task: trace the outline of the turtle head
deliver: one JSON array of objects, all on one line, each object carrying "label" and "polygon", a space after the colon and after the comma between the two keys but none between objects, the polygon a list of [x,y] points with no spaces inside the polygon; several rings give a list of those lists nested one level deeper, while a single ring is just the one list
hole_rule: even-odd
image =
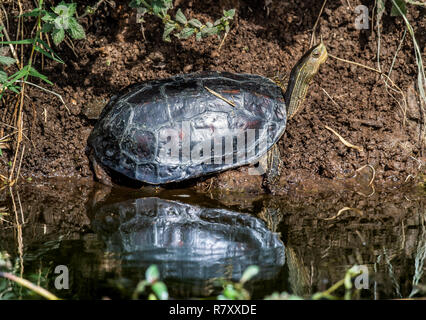
[{"label": "turtle head", "polygon": [[287,107],[287,111],[288,119],[290,119],[298,112],[302,110],[301,106],[306,96],[308,87],[314,76],[318,73],[320,65],[324,63],[328,56],[326,48],[322,40],[319,44],[313,47],[305,53],[301,59],[296,63],[291,72],[289,81],[285,95],[285,99]]}]

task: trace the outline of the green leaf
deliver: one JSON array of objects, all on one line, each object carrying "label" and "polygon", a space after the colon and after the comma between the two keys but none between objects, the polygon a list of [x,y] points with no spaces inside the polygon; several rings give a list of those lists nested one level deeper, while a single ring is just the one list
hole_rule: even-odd
[{"label": "green leaf", "polygon": [[206,27],[202,29],[201,30],[202,36],[210,36],[218,33],[218,28],[216,27]]},{"label": "green leaf", "polygon": [[33,44],[35,40],[33,39],[22,39],[24,40],[10,41],[0,41],[0,45],[11,44]]},{"label": "green leaf", "polygon": [[53,12],[59,16],[70,17],[75,13],[76,9],[76,4],[72,3],[69,3],[69,4],[62,1],[55,7],[53,7],[51,8]]},{"label": "green leaf", "polygon": [[196,35],[196,41],[201,41],[202,39],[202,33],[200,32],[199,31]]},{"label": "green leaf", "polygon": [[405,16],[407,12],[407,8],[406,5],[405,0],[393,0],[392,2],[393,4],[391,10],[391,16],[399,16],[403,15]]},{"label": "green leaf", "polygon": [[10,57],[4,56],[0,56],[0,64],[3,64],[9,66],[15,63],[15,59]]},{"label": "green leaf", "polygon": [[158,300],[156,296],[154,295],[156,294],[150,293],[148,297],[148,300],[152,300],[150,301],[154,300]]},{"label": "green leaf", "polygon": [[52,85],[54,84],[44,75],[38,72],[37,70],[30,66],[29,71],[29,75],[36,77]]},{"label": "green leaf", "polygon": [[187,27],[185,28],[179,33],[178,37],[182,39],[186,39],[193,35],[195,32],[195,30],[196,29]]},{"label": "green leaf", "polygon": [[139,294],[144,292],[146,287],[148,284],[146,280],[143,280],[139,282],[135,290],[135,293]]},{"label": "green leaf", "polygon": [[162,282],[158,281],[160,282],[156,282],[152,285],[152,289],[156,295],[160,300],[167,300],[169,296],[168,293],[166,285]]},{"label": "green leaf", "polygon": [[240,280],[241,283],[245,283],[251,279],[259,273],[259,267],[254,265],[250,266],[244,271],[244,272]]},{"label": "green leaf", "polygon": [[55,45],[59,45],[64,39],[65,35],[65,33],[64,29],[55,29],[52,34],[53,42],[54,40]]},{"label": "green leaf", "polygon": [[19,88],[20,89],[21,88],[14,86],[8,86],[7,88],[13,92],[19,94],[20,92]]},{"label": "green leaf", "polygon": [[161,13],[162,14],[164,15],[172,6],[172,0],[153,0],[151,1],[153,13],[156,15],[161,17]]},{"label": "green leaf", "polygon": [[68,16],[70,16],[70,17],[75,15],[76,11],[77,5],[76,3],[69,3],[71,4],[67,4],[68,10]]},{"label": "green leaf", "polygon": [[34,50],[41,53],[47,57],[55,61],[60,63],[64,63],[65,62],[60,59],[55,57],[48,52],[42,48],[38,46],[34,46]]},{"label": "green leaf", "polygon": [[219,19],[214,22],[214,26],[220,25],[222,23],[222,19]]},{"label": "green leaf", "polygon": [[175,29],[175,24],[173,23],[168,22],[165,26],[163,36],[163,40],[169,42],[171,41],[170,36],[171,32]]},{"label": "green leaf", "polygon": [[69,21],[69,31],[73,39],[84,39],[86,36],[84,29],[78,22],[75,18],[70,18]]},{"label": "green leaf", "polygon": [[223,296],[227,298],[228,299],[233,300],[237,300],[240,295],[239,293],[233,285],[228,285],[224,288],[223,295]]},{"label": "green leaf", "polygon": [[[64,63],[64,61],[58,57],[54,57],[57,56],[53,50],[47,43],[39,38],[36,39],[35,50],[37,51],[56,61],[60,63]],[[42,48],[41,45],[49,51],[49,52]]]},{"label": "green leaf", "polygon": [[52,32],[54,25],[50,23],[44,23],[41,30],[42,33],[48,33]]},{"label": "green leaf", "polygon": [[29,73],[29,65],[25,66],[20,70],[18,71],[9,78],[11,79],[8,80],[10,83],[11,84],[22,78],[26,77]]},{"label": "green leaf", "polygon": [[33,17],[38,16],[42,14],[46,14],[46,11],[40,8],[36,8],[32,10],[32,11],[24,13],[18,17]]},{"label": "green leaf", "polygon": [[182,9],[178,9],[178,10],[176,14],[176,20],[180,23],[184,25],[186,25],[188,22],[185,16],[181,10]]},{"label": "green leaf", "polygon": [[210,22],[207,22],[206,25],[208,28],[212,28],[213,26],[214,25]]},{"label": "green leaf", "polygon": [[46,13],[41,19],[42,21],[47,22],[52,22],[56,19],[56,15],[54,15],[54,14],[50,12],[46,12]]},{"label": "green leaf", "polygon": [[139,1],[141,0],[131,0],[129,4],[129,7],[133,8],[137,8],[140,7],[141,2]]},{"label": "green leaf", "polygon": [[197,28],[201,28],[202,27],[202,23],[199,20],[195,19],[190,19],[188,23],[193,26]]},{"label": "green leaf", "polygon": [[227,11],[225,9],[224,12],[224,16],[232,19],[234,16],[236,11],[235,9],[231,9]]},{"label": "green leaf", "polygon": [[0,71],[0,83],[3,83],[7,81],[8,76],[6,72],[2,71]]},{"label": "green leaf", "polygon": [[146,271],[145,275],[146,281],[150,284],[151,284],[158,280],[160,275],[158,268],[156,265],[151,265]]}]

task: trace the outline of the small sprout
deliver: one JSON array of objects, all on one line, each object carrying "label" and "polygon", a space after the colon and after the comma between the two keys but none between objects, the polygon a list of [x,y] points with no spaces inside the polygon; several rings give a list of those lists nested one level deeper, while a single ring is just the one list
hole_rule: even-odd
[{"label": "small sprout", "polygon": [[239,282],[243,284],[250,280],[259,273],[259,267],[254,265],[253,266],[249,266],[244,272]]},{"label": "small sprout", "polygon": [[168,291],[166,286],[163,281],[159,281],[160,275],[158,267],[156,265],[152,265],[145,271],[145,280],[140,281],[137,286],[133,293],[133,299],[137,299],[140,293],[145,293],[146,289],[150,287],[152,291],[147,298],[150,300],[156,300],[158,299],[163,300],[167,300],[169,297]]},{"label": "small sprout", "polygon": [[224,297],[227,299],[233,300],[237,300],[239,298],[240,294],[233,285],[227,285],[224,289],[223,293],[223,297]]},{"label": "small sprout", "polygon": [[147,269],[145,274],[146,280],[149,284],[152,284],[158,280],[160,275],[159,271],[157,266],[153,265]]},{"label": "small sprout", "polygon": [[52,38],[56,46],[64,40],[65,36],[65,30],[69,33],[73,39],[82,39],[86,37],[85,32],[82,26],[78,22],[76,18],[74,17],[76,13],[76,3],[66,3],[62,1],[56,7],[52,7],[50,11],[38,9],[36,12],[36,9],[27,14],[33,16],[43,15],[40,19],[45,23],[42,27],[42,32],[48,32],[52,34]]},{"label": "small sprout", "polygon": [[157,281],[152,285],[152,289],[156,296],[161,300],[167,300],[169,296],[168,293],[166,285],[162,282],[161,281]]},{"label": "small sprout", "polygon": [[197,41],[200,41],[204,37],[215,35],[219,36],[224,30],[227,34],[230,29],[229,24],[229,20],[232,20],[235,14],[235,9],[227,10],[223,10],[223,17],[217,20],[213,23],[209,21],[205,25],[197,19],[188,19],[182,11],[181,9],[177,9],[174,21],[167,12],[174,6],[172,0],[132,0],[129,5],[129,6],[138,10],[137,18],[138,22],[144,23],[143,15],[148,14],[156,16],[162,20],[164,25],[163,37],[163,41],[170,42],[171,40],[171,35],[173,35],[179,39],[186,39],[194,35],[195,35]]}]

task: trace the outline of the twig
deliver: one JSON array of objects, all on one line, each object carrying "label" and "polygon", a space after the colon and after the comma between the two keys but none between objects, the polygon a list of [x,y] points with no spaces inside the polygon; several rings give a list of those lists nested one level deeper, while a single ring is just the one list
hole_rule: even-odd
[{"label": "twig", "polygon": [[67,110],[70,115],[71,113],[65,102],[60,94],[37,85],[31,82],[22,80],[18,80],[15,82],[25,83],[31,85],[40,89],[44,91],[52,94],[58,97],[61,101]]},{"label": "twig", "polygon": [[402,92],[402,90],[394,83],[392,79],[387,76],[386,74],[379,70],[368,66],[363,64],[348,60],[341,58],[340,58],[329,53],[328,52],[328,56],[337,60],[347,63],[351,64],[373,71],[382,75],[388,79],[391,83],[391,84]]},{"label": "twig", "polygon": [[2,277],[10,280],[37,293],[38,294],[49,300],[60,300],[59,298],[45,289],[32,283],[29,281],[20,277],[16,276],[11,273],[7,272],[0,272],[0,277]]},{"label": "twig", "polygon": [[[11,40],[8,33],[7,29],[4,24],[3,21],[1,13],[0,15],[0,24],[3,28],[2,32],[3,32],[7,40],[8,41],[10,42]],[[12,54],[15,59],[18,66],[20,69],[20,61],[15,50],[15,49],[12,44],[9,44],[9,46],[11,50]],[[6,12],[6,11],[3,4],[1,4],[1,6],[4,12]]]},{"label": "twig", "polygon": [[[16,180],[13,182],[17,184],[19,178],[22,162],[25,151],[25,145],[23,145],[20,159],[16,176]],[[21,213],[22,211],[22,206],[21,208]],[[18,197],[19,199],[19,194]],[[22,223],[24,223],[23,221]]]},{"label": "twig", "polygon": [[327,2],[327,0],[324,0],[324,1],[320,10],[319,14],[315,23],[312,30],[312,34],[310,43],[310,47],[312,47],[315,36],[315,32],[321,16],[325,6]]},{"label": "twig", "polygon": [[326,220],[332,220],[336,218],[342,214],[343,212],[351,210],[356,212],[362,216],[363,214],[364,213],[360,210],[356,208],[347,207],[343,207],[345,208],[340,209],[336,215],[330,218],[323,219]]},{"label": "twig", "polygon": [[321,88],[323,91],[327,96],[336,106],[340,108],[339,104],[330,96],[326,90],[321,87]]},{"label": "twig", "polygon": [[356,172],[358,172],[367,167],[369,167],[372,171],[372,178],[370,180],[369,185],[370,187],[373,183],[374,182],[376,173],[374,167],[368,164],[367,164],[356,170]]},{"label": "twig", "polygon": [[361,152],[363,151],[363,148],[352,144],[347,141],[339,134],[334,130],[326,125],[325,126],[326,130],[327,129],[336,135],[342,143],[346,146],[350,148],[356,149]]},{"label": "twig", "polygon": [[218,48],[218,53],[221,49],[221,48],[223,45],[225,41],[225,40],[227,37],[229,33],[229,32],[230,31],[226,32]]},{"label": "twig", "polygon": [[395,89],[389,86],[385,80],[386,89],[389,88],[394,91],[398,93],[402,96],[402,100],[405,107],[403,107],[399,101],[391,94],[387,91],[390,96],[394,99],[400,108],[402,112],[404,117],[405,117],[406,109],[406,99],[405,95],[400,87],[395,84],[394,82],[388,75],[381,71],[363,64],[352,61],[337,57],[331,54],[328,54],[330,57],[343,62],[358,66],[368,70],[374,71],[375,72],[386,78],[392,85]]},{"label": "twig", "polygon": [[236,104],[233,102],[224,97],[218,93],[212,90],[205,86],[203,87],[210,92],[210,93],[223,100],[229,104],[234,107],[236,107]]},{"label": "twig", "polygon": [[426,7],[426,3],[419,2],[411,0],[407,0],[407,3],[420,6]]}]

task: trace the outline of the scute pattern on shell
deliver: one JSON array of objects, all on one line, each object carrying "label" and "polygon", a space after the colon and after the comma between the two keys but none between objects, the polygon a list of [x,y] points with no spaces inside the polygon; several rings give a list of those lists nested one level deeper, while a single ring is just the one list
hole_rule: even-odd
[{"label": "scute pattern on shell", "polygon": [[[224,72],[204,72],[176,76],[166,79],[149,81],[132,86],[131,90],[123,94],[113,97],[103,111],[88,140],[89,147],[93,149],[95,157],[101,164],[130,178],[151,184],[161,184],[189,179],[255,162],[273,146],[284,132],[287,118],[283,92],[273,81],[259,75],[239,74]],[[229,137],[230,132],[238,132],[248,138],[247,129],[256,129],[256,141],[248,141],[243,145],[235,143],[236,138]],[[235,104],[235,107],[210,92],[206,88],[214,91]],[[213,141],[223,145],[218,152],[212,148]],[[231,139],[233,143],[230,148],[225,147],[226,139]],[[171,148],[179,148],[173,154]],[[179,140],[170,140],[177,136]]]}]

